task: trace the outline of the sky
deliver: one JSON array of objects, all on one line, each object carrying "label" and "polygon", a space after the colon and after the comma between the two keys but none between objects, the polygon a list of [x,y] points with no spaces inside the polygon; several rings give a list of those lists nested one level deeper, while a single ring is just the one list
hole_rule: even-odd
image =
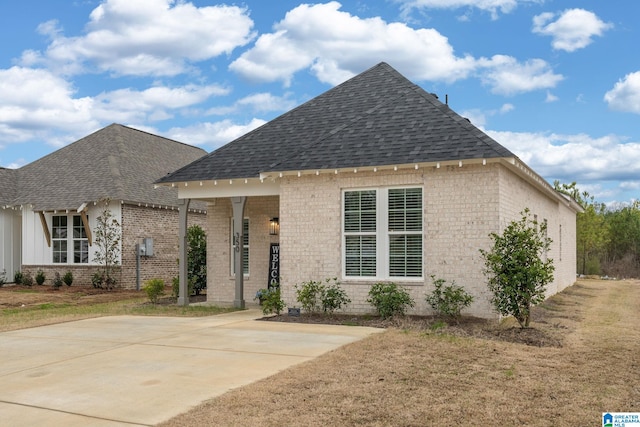
[{"label": "sky", "polygon": [[636,0],[349,0],[309,3],[287,0],[252,0],[224,4],[213,0],[1,0],[0,9],[0,167],[19,168],[114,122],[201,147],[208,153],[380,62],[386,62],[416,84],[449,102],[449,106],[514,153],[549,182],[577,183],[580,188],[606,204],[627,203],[640,198],[640,2]]}]

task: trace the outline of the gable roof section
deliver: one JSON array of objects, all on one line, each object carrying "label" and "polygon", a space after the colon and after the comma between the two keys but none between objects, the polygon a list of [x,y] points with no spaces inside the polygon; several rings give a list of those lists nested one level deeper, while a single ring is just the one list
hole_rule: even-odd
[{"label": "gable roof section", "polygon": [[13,204],[32,204],[34,210],[53,210],[76,209],[84,203],[106,198],[128,202],[175,206],[177,201],[177,191],[170,188],[162,188],[154,189],[153,182],[158,178],[203,156],[206,152],[199,148],[117,124],[112,124],[100,130],[27,165],[18,170],[18,194]]},{"label": "gable roof section", "polygon": [[8,205],[12,203],[16,196],[17,174],[18,176],[17,170],[13,169],[9,169],[0,167],[0,206],[4,206]]},{"label": "gable roof section", "polygon": [[159,180],[160,183],[259,177],[262,172],[290,171],[394,165],[455,160],[500,158],[516,156],[430,94],[408,80],[386,63],[381,63],[222,147],[206,156]]}]

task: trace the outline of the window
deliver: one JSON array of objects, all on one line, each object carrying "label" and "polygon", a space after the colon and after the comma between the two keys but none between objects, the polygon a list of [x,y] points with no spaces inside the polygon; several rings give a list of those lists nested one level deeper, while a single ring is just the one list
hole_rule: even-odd
[{"label": "window", "polygon": [[[54,263],[68,263],[72,258],[74,263],[89,263],[89,243],[81,216],[75,214],[74,216],[52,216],[52,251]],[[69,217],[72,219],[72,229],[70,235],[68,230]],[[71,259],[69,251],[72,247],[73,253]]]},{"label": "window", "polygon": [[52,235],[53,257],[53,263],[67,263],[67,216],[53,216],[52,221]]},{"label": "window", "polygon": [[343,255],[345,276],[350,277],[406,278],[421,278],[423,259],[423,222],[422,189],[413,187],[350,191],[344,191]]},{"label": "window", "polygon": [[84,228],[81,216],[73,216],[73,231],[74,263],[88,263],[89,256],[88,254],[89,246],[85,228]]},{"label": "window", "polygon": [[[249,272],[249,219],[245,218],[243,222],[243,274],[248,276]],[[231,224],[232,235],[231,244],[232,245],[231,250],[233,255],[231,258],[231,274],[235,276],[235,261],[236,253],[235,234],[234,225],[232,219]]]}]

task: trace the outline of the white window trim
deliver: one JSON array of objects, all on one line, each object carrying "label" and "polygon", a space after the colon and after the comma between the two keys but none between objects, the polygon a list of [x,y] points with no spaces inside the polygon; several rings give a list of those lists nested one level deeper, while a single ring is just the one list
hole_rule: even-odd
[{"label": "white window trim", "polygon": [[[360,281],[364,282],[379,281],[414,282],[424,282],[424,271],[425,249],[424,238],[425,234],[424,203],[424,188],[419,185],[404,185],[400,186],[392,186],[345,188],[342,189],[341,200],[341,259],[342,281]],[[369,191],[376,190],[376,276],[346,276],[346,237],[344,229],[345,219],[345,192]],[[410,189],[412,188],[418,188],[422,189],[422,230],[419,232],[388,232],[388,191],[394,189]],[[389,276],[389,236],[394,234],[420,234],[422,237],[422,270],[421,277]],[[367,236],[371,233],[350,233],[350,235],[362,234]]]},{"label": "white window trim", "polygon": [[[91,248],[88,244],[88,238],[75,238],[74,235],[75,227],[74,222],[75,218],[80,218],[80,215],[72,214],[53,214],[51,217],[51,233],[52,239],[51,252],[51,261],[52,265],[72,265],[85,266],[91,264]],[[75,262],[75,243],[78,241],[83,241],[87,242],[87,262]],[[54,221],[55,217],[66,218],[66,238],[55,238],[53,231],[55,226]],[[66,262],[55,262],[54,252],[55,242],[66,242]]]}]

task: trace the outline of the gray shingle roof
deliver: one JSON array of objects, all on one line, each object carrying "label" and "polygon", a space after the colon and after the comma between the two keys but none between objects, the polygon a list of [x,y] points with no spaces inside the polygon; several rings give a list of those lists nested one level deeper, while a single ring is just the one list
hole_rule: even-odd
[{"label": "gray shingle roof", "polygon": [[262,172],[344,168],[487,158],[515,157],[516,156],[423,89],[411,82],[386,63],[379,64],[188,165],[163,178],[159,182],[174,182],[258,177]]},{"label": "gray shingle roof", "polygon": [[17,170],[4,168],[0,167],[0,206],[8,205],[12,203],[16,196],[17,176],[18,175]]},{"label": "gray shingle roof", "polygon": [[169,188],[154,188],[153,184],[158,178],[203,156],[206,152],[199,148],[117,124],[112,124],[17,170],[18,174],[18,189],[14,204],[32,204],[35,210],[76,209],[84,203],[105,198],[121,201],[173,206],[177,204],[177,190]]}]

